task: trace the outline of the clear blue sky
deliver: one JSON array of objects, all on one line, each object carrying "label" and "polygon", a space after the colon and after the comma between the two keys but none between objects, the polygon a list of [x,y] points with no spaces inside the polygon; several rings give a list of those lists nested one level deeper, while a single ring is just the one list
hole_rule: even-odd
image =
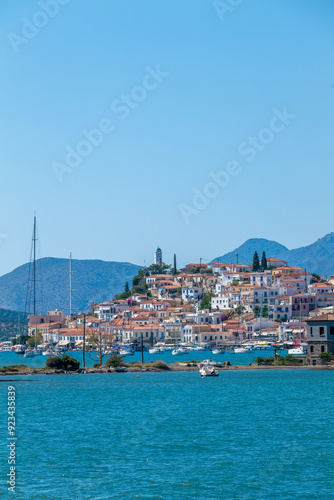
[{"label": "clear blue sky", "polygon": [[[333,230],[334,6],[332,0],[246,0],[219,16],[210,0],[133,0],[63,1],[55,15],[43,14],[37,0],[1,1],[1,53],[2,69],[0,101],[1,162],[0,275],[28,261],[34,210],[37,214],[42,256],[67,257],[71,250],[74,258],[128,261],[138,264],[151,263],[156,244],[163,249],[165,261],[170,263],[175,251],[180,266],[188,262],[209,259],[231,250],[250,237],[263,237],[277,240],[290,248],[305,245]],[[59,182],[53,168],[54,162],[65,163],[66,146],[75,148],[84,138],[82,131],[96,128],[105,117],[112,121],[114,129],[70,172]],[[238,162],[240,172],[223,188],[212,188],[214,196],[186,222],[180,211],[181,204],[193,207],[194,188],[202,192],[211,181],[210,172],[220,172],[232,160]],[[278,133],[265,132],[274,116],[273,108],[281,112],[285,109],[296,117]],[[149,67],[153,70],[158,66],[166,74],[153,90],[140,89]],[[251,162],[252,153],[242,154],[250,137],[260,134],[267,143]],[[139,97],[134,109],[115,113],[115,101],[132,92]],[[43,26],[28,32],[25,18]],[[147,76],[151,89],[156,81]]]}]

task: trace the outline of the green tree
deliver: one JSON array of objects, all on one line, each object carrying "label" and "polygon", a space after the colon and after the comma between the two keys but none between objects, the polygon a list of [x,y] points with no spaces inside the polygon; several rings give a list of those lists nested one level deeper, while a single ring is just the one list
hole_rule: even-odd
[{"label": "green tree", "polygon": [[254,272],[258,272],[260,268],[259,256],[258,255],[257,251],[255,251],[253,258],[252,271]]},{"label": "green tree", "polygon": [[149,275],[149,271],[148,270],[144,268],[139,270],[136,276],[134,276],[132,283],[132,287],[133,293],[136,293],[147,294],[148,288],[146,281],[146,277],[150,276]]},{"label": "green tree", "polygon": [[164,263],[162,263],[162,265],[157,264],[153,264],[148,267],[147,269],[150,273],[151,274],[166,274],[171,271],[170,270],[172,266]]},{"label": "green tree", "polygon": [[21,334],[17,339],[13,339],[13,345],[22,344],[27,344],[25,343],[29,340],[29,336],[27,335],[23,335]]},{"label": "green tree", "polygon": [[129,288],[128,282],[126,282],[125,285],[124,292],[121,294],[116,294],[114,297],[115,300],[124,300],[130,297],[131,296],[131,292]]},{"label": "green tree", "polygon": [[236,307],[235,312],[239,315],[241,315],[246,308],[244,306],[240,305]]},{"label": "green tree", "polygon": [[116,368],[122,366],[123,361],[123,357],[120,355],[116,353],[113,353],[113,354],[109,356],[106,362],[106,366],[108,367],[112,367]]},{"label": "green tree", "polygon": [[266,307],[265,305],[262,309],[262,317],[268,318],[269,313],[267,305]]},{"label": "green tree", "polygon": [[80,362],[74,358],[71,357],[67,355],[65,355],[61,358],[57,356],[53,357],[48,357],[47,361],[46,362],[46,368],[50,368],[61,369],[68,371],[76,371],[78,370],[80,366]]},{"label": "green tree", "polygon": [[206,309],[211,309],[211,299],[214,295],[214,293],[212,292],[209,293],[204,295],[202,299],[200,304],[200,308],[201,310]]},{"label": "green tree", "polygon": [[332,357],[331,353],[325,352],[323,352],[319,354],[319,358],[323,361],[327,363],[328,362],[331,360],[331,355]]},{"label": "green tree", "polygon": [[177,267],[176,254],[174,254],[174,260],[173,271],[173,275],[176,275],[177,273]]},{"label": "green tree", "polygon": [[268,269],[267,261],[266,256],[265,250],[264,252],[263,250],[261,261],[261,270],[264,271]]},{"label": "green tree", "polygon": [[[34,335],[28,338],[27,345],[30,347],[34,347],[35,345],[35,335]],[[41,333],[42,332],[37,331],[37,344],[42,343],[43,341],[43,337]]]},{"label": "green tree", "polygon": [[260,306],[256,305],[255,307],[254,305],[253,312],[255,315],[255,317],[259,317],[260,315]]}]

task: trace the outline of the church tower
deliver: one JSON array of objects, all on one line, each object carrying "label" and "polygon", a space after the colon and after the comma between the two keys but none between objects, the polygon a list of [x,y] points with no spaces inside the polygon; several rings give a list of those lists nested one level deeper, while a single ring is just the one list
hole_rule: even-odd
[{"label": "church tower", "polygon": [[154,254],[154,264],[160,265],[161,267],[162,263],[162,250],[159,248],[161,247],[157,247]]}]

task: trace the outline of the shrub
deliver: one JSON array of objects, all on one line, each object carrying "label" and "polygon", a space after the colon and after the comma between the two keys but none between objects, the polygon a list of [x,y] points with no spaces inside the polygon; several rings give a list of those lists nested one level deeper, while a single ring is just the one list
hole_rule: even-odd
[{"label": "shrub", "polygon": [[166,363],[162,361],[156,361],[155,362],[154,361],[152,365],[154,368],[165,369],[163,370],[168,370],[170,369],[167,363]]},{"label": "shrub", "polygon": [[122,366],[123,361],[123,357],[121,355],[114,353],[108,357],[106,361],[106,366],[108,367],[112,367],[116,368]]},{"label": "shrub", "polygon": [[295,357],[291,355],[287,355],[285,356],[268,357],[266,358],[262,357],[258,357],[257,356],[256,361],[258,365],[292,365],[303,364],[304,360],[305,359],[301,358]]},{"label": "shrub", "polygon": [[46,363],[46,368],[50,368],[61,369],[63,368],[62,359],[61,357],[57,356],[53,357],[48,357]]},{"label": "shrub", "polygon": [[63,362],[63,369],[69,371],[74,371],[78,370],[80,366],[80,362],[73,358],[67,355],[65,355],[61,358]]},{"label": "shrub", "polygon": [[331,353],[325,352],[319,354],[319,358],[323,361],[327,362],[331,360]]},{"label": "shrub", "polygon": [[1,372],[8,372],[6,371],[16,372],[27,369],[29,368],[25,365],[21,364],[19,365],[15,365],[5,366],[1,368],[0,369]]},{"label": "shrub", "polygon": [[68,371],[74,371],[78,370],[80,366],[80,362],[73,358],[65,354],[62,358],[58,356],[53,357],[49,357],[46,362],[46,368],[50,368],[61,369]]}]

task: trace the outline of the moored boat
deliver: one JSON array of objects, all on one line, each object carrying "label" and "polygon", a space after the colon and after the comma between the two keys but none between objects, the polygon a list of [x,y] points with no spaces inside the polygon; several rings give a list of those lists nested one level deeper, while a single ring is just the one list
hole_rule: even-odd
[{"label": "moored boat", "polygon": [[15,349],[15,353],[18,354],[24,354],[25,352],[25,346],[20,344],[18,344]]},{"label": "moored boat", "polygon": [[47,349],[43,351],[42,354],[42,355],[51,357],[52,355],[52,357],[56,355],[51,349]]},{"label": "moored boat", "polygon": [[243,353],[248,352],[248,349],[241,347],[240,348],[236,348],[234,349],[234,353]]},{"label": "moored boat", "polygon": [[217,348],[216,348],[212,350],[212,354],[216,355],[217,354],[224,354],[225,352],[224,350]]},{"label": "moored boat", "polygon": [[222,362],[211,360],[208,359],[201,362],[201,364],[208,366],[216,366],[220,367],[223,366]]},{"label": "moored boat", "polygon": [[29,358],[31,358],[35,356],[35,353],[33,349],[26,349],[25,354],[24,352],[24,357]]},{"label": "moored boat", "polygon": [[303,348],[302,347],[299,347],[291,349],[288,350],[288,354],[294,356],[304,356],[305,354],[305,352]]},{"label": "moored boat", "polygon": [[172,351],[172,355],[183,355],[184,353],[183,349],[177,348],[179,349],[175,349]]},{"label": "moored boat", "polygon": [[219,371],[214,368],[213,366],[204,366],[200,368],[199,371],[202,377],[214,377],[219,376]]},{"label": "moored boat", "polygon": [[155,354],[160,353],[160,349],[158,348],[150,348],[149,351],[150,354]]}]

